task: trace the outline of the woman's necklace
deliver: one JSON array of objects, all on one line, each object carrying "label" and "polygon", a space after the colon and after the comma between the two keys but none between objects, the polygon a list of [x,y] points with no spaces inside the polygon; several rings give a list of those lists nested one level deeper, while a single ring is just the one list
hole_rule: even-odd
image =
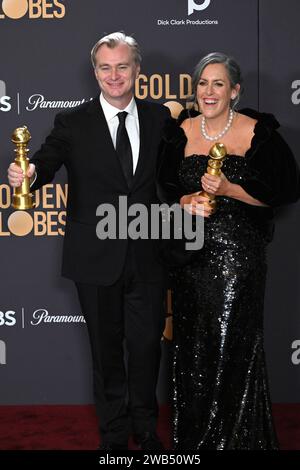
[{"label": "woman's necklace", "polygon": [[206,124],[206,120],[204,116],[202,117],[201,124],[201,132],[203,136],[206,140],[212,141],[216,141],[218,140],[225,135],[225,134],[229,129],[232,124],[233,119],[234,115],[234,111],[231,109],[230,109],[228,121],[224,129],[218,134],[212,137],[208,135],[205,129]]}]

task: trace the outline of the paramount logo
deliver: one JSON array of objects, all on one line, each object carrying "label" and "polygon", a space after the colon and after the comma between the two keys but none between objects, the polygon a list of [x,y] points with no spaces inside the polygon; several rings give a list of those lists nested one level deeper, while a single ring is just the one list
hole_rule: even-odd
[{"label": "paramount logo", "polygon": [[39,325],[43,323],[49,324],[50,323],[54,324],[61,323],[85,323],[85,321],[83,315],[52,315],[45,309],[38,309],[34,311],[32,316],[31,325],[35,326]]},{"label": "paramount logo", "polygon": [[76,107],[85,102],[92,100],[93,98],[84,99],[66,100],[47,100],[44,95],[40,94],[32,94],[28,99],[28,104],[26,107],[26,111],[33,111],[37,109],[64,109]]}]

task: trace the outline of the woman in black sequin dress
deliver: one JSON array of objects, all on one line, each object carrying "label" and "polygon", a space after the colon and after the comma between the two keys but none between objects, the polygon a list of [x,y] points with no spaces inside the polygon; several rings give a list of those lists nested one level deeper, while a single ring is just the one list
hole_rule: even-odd
[{"label": "woman in black sequin dress", "polygon": [[[279,125],[272,115],[258,113],[249,109],[239,112],[232,111],[241,93],[241,81],[239,67],[233,59],[219,53],[211,53],[199,62],[194,75],[194,98],[202,112],[184,112],[177,121],[171,121],[165,130],[158,173],[158,180],[162,201],[170,203],[179,202],[192,214],[205,217],[204,246],[184,265],[182,252],[177,260],[172,242],[165,244],[163,256],[173,266],[180,258],[181,266],[171,268],[173,296],[174,340],[174,447],[179,450],[277,449],[277,442],[272,417],[265,361],[263,329],[263,312],[266,270],[266,247],[273,235],[273,207],[295,201],[300,197],[299,171],[290,149],[276,130]],[[229,154],[223,165],[221,178],[206,173],[209,149],[217,141],[224,143]],[[217,196],[217,212],[212,214],[208,199],[198,195],[202,189]]]}]

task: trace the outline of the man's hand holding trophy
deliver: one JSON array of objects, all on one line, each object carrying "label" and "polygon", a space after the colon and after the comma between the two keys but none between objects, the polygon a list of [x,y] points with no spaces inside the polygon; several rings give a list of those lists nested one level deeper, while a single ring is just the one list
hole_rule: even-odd
[{"label": "man's hand holding trophy", "polygon": [[27,145],[31,137],[31,136],[26,126],[16,128],[13,133],[11,141],[18,147],[15,150],[17,156],[12,164],[11,163],[8,169],[8,179],[10,184],[14,189],[12,205],[15,209],[22,210],[30,209],[34,207],[33,196],[30,190],[30,181],[35,172],[35,165],[29,163],[29,160],[27,156],[28,151]]}]

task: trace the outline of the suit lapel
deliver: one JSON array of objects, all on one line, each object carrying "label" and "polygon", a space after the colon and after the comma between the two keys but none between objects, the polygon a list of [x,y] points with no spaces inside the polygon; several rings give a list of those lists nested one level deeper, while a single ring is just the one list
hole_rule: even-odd
[{"label": "suit lapel", "polygon": [[92,125],[91,130],[97,132],[97,136],[96,143],[101,138],[102,142],[111,150],[113,150],[113,145],[110,134],[109,130],[102,108],[99,101],[99,97],[97,97],[91,101],[87,110],[88,113],[91,117],[91,121]]},{"label": "suit lapel", "polygon": [[[118,157],[113,144],[108,126],[102,108],[100,104],[99,97],[97,97],[91,101],[87,111],[91,118],[91,123],[90,130],[92,135],[91,140],[92,143],[95,147],[95,154],[99,154],[101,152],[105,152],[104,158],[109,159],[114,166],[116,171],[121,174],[124,181],[127,186],[127,184],[120,161]],[[97,151],[97,147],[99,148],[99,152]],[[100,163],[100,157],[99,159],[99,165]]]},{"label": "suit lapel", "polygon": [[[90,128],[92,145],[95,146],[95,154],[105,151],[105,158],[111,159],[111,163],[115,166],[116,171],[122,175],[124,183],[128,188],[122,167],[114,147],[106,120],[101,106],[99,101],[99,97],[97,97],[90,102],[87,112],[91,115],[91,123]],[[140,133],[140,145],[138,163],[133,177],[132,188],[136,183],[143,172],[144,171],[148,156],[148,149],[150,148],[153,123],[151,118],[151,114],[147,108],[147,104],[141,100],[135,99],[137,105]]]},{"label": "suit lapel", "polygon": [[133,180],[132,187],[136,183],[143,171],[147,160],[148,154],[148,150],[151,140],[151,130],[153,125],[149,111],[148,112],[146,108],[146,104],[141,100],[135,99],[136,101],[138,113],[140,133],[140,143],[139,156],[137,165]]}]

